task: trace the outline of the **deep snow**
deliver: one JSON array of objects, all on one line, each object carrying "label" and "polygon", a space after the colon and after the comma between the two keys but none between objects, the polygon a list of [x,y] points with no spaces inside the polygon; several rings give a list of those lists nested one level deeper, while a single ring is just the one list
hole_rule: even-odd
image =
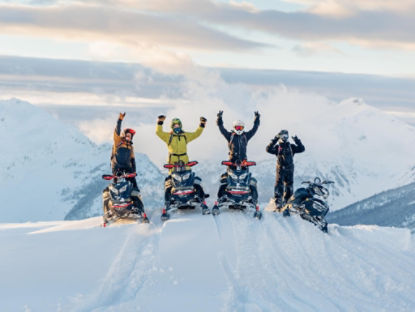
[{"label": "deep snow", "polygon": [[159,221],[159,214],[153,214],[151,224],[113,226],[100,228],[101,217],[78,221],[65,221],[0,225],[0,243],[3,253],[0,263],[0,311],[118,311],[393,311],[413,311],[415,307],[415,249],[413,237],[408,229],[386,228],[374,226],[344,227],[330,224],[328,235],[324,234],[311,224],[296,217],[285,218],[266,211],[262,222],[240,212],[225,211],[217,217],[203,216],[196,212],[178,214],[164,224]]}]

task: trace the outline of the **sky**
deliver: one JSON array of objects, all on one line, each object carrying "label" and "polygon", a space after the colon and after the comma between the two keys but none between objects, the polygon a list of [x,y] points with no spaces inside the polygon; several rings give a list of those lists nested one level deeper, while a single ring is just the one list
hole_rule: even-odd
[{"label": "sky", "polygon": [[22,0],[18,1],[0,0],[0,55],[138,63],[152,67],[175,70],[189,63],[209,67],[254,68],[372,74],[397,77],[415,77],[415,18],[415,0],[390,1],[386,0],[278,0],[270,1],[262,0],[232,1],[222,0],[48,0]]},{"label": "sky", "polygon": [[[200,116],[204,115],[213,126],[218,109],[226,110],[229,124],[236,118],[251,122],[253,111],[260,109],[264,99],[271,99],[280,116],[301,104],[305,111],[312,101],[338,103],[350,98],[357,98],[415,126],[415,10],[415,0],[402,0],[398,2],[383,0],[277,0],[273,1],[259,0],[87,0],[0,0],[0,99],[18,98],[46,108],[58,118],[73,124],[96,143],[111,142],[114,120],[120,111],[128,112],[129,126],[138,130],[137,139],[149,147],[154,140],[154,125],[157,114],[167,114],[168,118],[181,117],[190,125],[196,125]],[[279,130],[280,124],[268,124],[270,133]],[[210,143],[217,139],[216,128],[209,137]]]}]

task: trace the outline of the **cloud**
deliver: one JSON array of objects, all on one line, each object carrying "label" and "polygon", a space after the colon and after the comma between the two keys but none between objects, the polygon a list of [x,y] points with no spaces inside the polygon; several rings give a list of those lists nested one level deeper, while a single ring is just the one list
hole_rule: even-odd
[{"label": "cloud", "polygon": [[183,0],[167,1],[163,0],[149,1],[140,1],[114,0],[113,3],[125,3],[126,1],[136,8],[150,11],[154,13],[161,12],[177,15],[182,15],[216,25],[223,25],[243,29],[247,31],[258,31],[287,38],[311,41],[338,41],[349,40],[360,45],[372,45],[379,46],[379,42],[392,43],[394,48],[414,48],[415,36],[412,30],[415,26],[415,4],[413,0],[405,0],[397,2],[386,0],[370,0],[366,1],[352,0],[291,0],[291,1],[308,5],[309,9],[305,11],[285,12],[274,10],[262,10],[256,9],[253,3],[247,2],[240,3],[233,1],[226,3],[221,3],[208,0]]},{"label": "cloud", "polygon": [[340,50],[335,48],[330,45],[324,43],[316,42],[309,42],[311,43],[306,43],[302,45],[297,45],[291,50],[294,52],[299,55],[304,57],[308,57],[312,56],[316,54],[327,53],[343,54]]},{"label": "cloud", "polygon": [[[382,0],[357,1],[333,0],[320,1],[314,0],[292,0],[309,6],[308,11],[286,12],[274,10],[259,10],[250,2],[239,3],[232,1],[225,3],[206,0],[143,0],[139,1],[125,0],[114,0],[94,1],[56,1],[54,5],[31,6],[25,5],[0,5],[0,22],[2,32],[49,36],[62,39],[108,42],[130,47],[130,54],[140,55],[147,50],[151,53],[156,50],[174,48],[174,49],[206,51],[229,51],[240,52],[274,46],[241,37],[241,33],[262,32],[275,37],[281,37],[309,42],[346,41],[363,46],[379,46],[379,42],[389,44],[393,48],[415,49],[415,18],[415,5],[412,0],[405,0],[401,3]],[[233,35],[235,30],[239,30],[239,35]]]},{"label": "cloud", "polygon": [[414,10],[399,14],[395,12],[385,11],[365,11],[359,12],[352,16],[341,17],[333,16],[324,16],[307,12],[298,12],[290,13],[274,11],[263,11],[259,13],[253,14],[246,12],[234,12],[233,17],[217,22],[235,25],[242,27],[265,32],[271,34],[278,34],[283,37],[309,41],[325,41],[329,40],[336,41],[355,39],[363,40],[369,42],[386,41],[404,43],[415,43],[415,34],[410,30],[415,28]]},{"label": "cloud", "polygon": [[364,11],[389,11],[404,12],[408,10],[414,8],[414,1],[412,0],[388,1],[390,0],[367,0],[363,1],[359,0],[286,0],[284,1],[302,4],[308,6],[308,10],[312,12],[327,15],[349,15],[355,12]]},{"label": "cloud", "polygon": [[193,50],[222,50],[233,51],[260,48],[268,45],[261,43],[242,39],[214,29],[192,19],[181,16],[156,14],[149,14],[142,11],[105,6],[75,4],[77,5],[57,5],[42,7],[7,5],[0,6],[0,25],[2,25],[2,32],[26,34],[30,31],[32,36],[37,34],[59,38],[90,40],[105,40],[111,42],[118,42],[131,47],[137,46],[142,49],[153,46],[178,47]]}]

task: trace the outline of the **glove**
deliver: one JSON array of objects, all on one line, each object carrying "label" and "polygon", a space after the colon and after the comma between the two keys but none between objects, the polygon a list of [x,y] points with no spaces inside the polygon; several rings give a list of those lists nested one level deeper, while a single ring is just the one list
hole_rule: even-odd
[{"label": "glove", "polygon": [[200,117],[200,127],[204,128],[207,120],[205,117]]},{"label": "glove", "polygon": [[254,112],[255,116],[256,119],[260,117],[260,113],[257,111]]},{"label": "glove", "polygon": [[295,135],[291,137],[293,138],[292,139],[296,142],[300,141],[298,137]]},{"label": "glove", "polygon": [[278,141],[280,138],[281,137],[277,134],[273,139],[273,141]]},{"label": "glove", "polygon": [[119,116],[119,120],[123,120],[126,114],[125,111],[124,113],[120,113]]},{"label": "glove", "polygon": [[224,111],[220,110],[217,115],[218,119],[221,119],[223,114],[223,112]]},{"label": "glove", "polygon": [[163,115],[159,115],[158,118],[158,122],[157,120],[158,125],[163,125],[163,123],[166,118],[167,117]]}]

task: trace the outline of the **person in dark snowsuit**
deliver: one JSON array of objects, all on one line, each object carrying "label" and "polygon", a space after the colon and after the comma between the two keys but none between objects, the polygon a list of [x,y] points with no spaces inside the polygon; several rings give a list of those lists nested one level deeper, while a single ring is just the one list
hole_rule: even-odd
[{"label": "person in dark snowsuit", "polygon": [[296,144],[292,144],[288,141],[289,135],[288,130],[282,130],[274,137],[266,148],[266,151],[271,154],[276,155],[277,159],[276,172],[276,179],[274,191],[276,209],[280,211],[285,202],[290,198],[293,193],[294,167],[294,154],[304,152],[305,148],[300,139],[296,136],[292,137],[295,143]]},{"label": "person in dark snowsuit", "polygon": [[[135,133],[134,129],[126,128],[121,133],[121,128],[122,122],[125,116],[125,113],[120,113],[113,135],[113,144],[111,156],[111,162],[112,172],[114,176],[121,175],[125,173],[136,173],[136,165],[133,144],[132,140]],[[143,204],[140,198],[140,193],[135,177],[127,178],[133,185],[133,190],[131,196],[133,200],[135,209],[131,212],[137,213],[144,210]],[[104,198],[110,197],[109,196],[107,187],[104,191]]]},{"label": "person in dark snowsuit", "polygon": [[[229,160],[234,163],[238,161],[242,162],[247,159],[247,145],[249,140],[254,136],[258,129],[260,122],[260,115],[258,111],[255,112],[254,127],[250,130],[245,133],[245,125],[243,121],[238,120],[233,122],[233,127],[232,131],[227,131],[224,126],[222,116],[224,111],[220,111],[217,115],[217,124],[222,135],[224,136],[228,143],[229,153]],[[221,175],[221,184],[218,193],[218,199],[222,198],[225,193],[227,185],[227,180],[228,174],[227,172]],[[258,199],[257,182],[255,178],[252,178],[250,182],[251,184],[250,186],[252,194],[253,203],[256,204]]]}]

